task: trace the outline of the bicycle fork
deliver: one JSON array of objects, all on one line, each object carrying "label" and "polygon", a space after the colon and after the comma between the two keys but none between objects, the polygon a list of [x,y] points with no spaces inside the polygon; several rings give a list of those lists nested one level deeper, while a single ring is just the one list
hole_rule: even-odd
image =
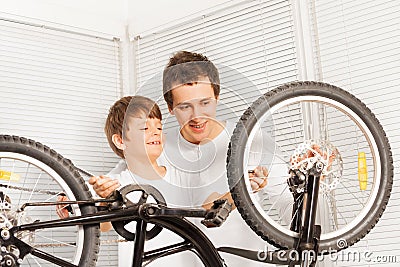
[{"label": "bicycle fork", "polygon": [[310,171],[307,177],[305,177],[303,186],[301,192],[294,192],[295,201],[293,207],[294,219],[290,229],[299,233],[299,239],[297,249],[301,258],[301,267],[315,266],[318,253],[318,247],[321,231],[321,225],[315,225],[316,219],[320,183],[321,175],[320,168],[313,167]]},{"label": "bicycle fork", "polygon": [[318,242],[320,237],[321,231],[320,225],[315,225],[317,209],[318,198],[319,192],[320,176],[314,176],[312,175],[308,177],[307,189],[304,195],[303,206],[303,212],[304,214],[302,224],[302,231],[300,231],[300,250],[304,256],[302,260],[302,267],[311,266],[315,265],[316,258],[318,254]]}]

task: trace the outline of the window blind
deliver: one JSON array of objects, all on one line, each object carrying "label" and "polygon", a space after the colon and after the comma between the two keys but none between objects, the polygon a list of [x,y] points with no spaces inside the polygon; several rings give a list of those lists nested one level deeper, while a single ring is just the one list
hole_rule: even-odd
[{"label": "window blind", "polygon": [[[321,80],[337,85],[351,92],[363,101],[375,114],[383,126],[390,141],[394,158],[395,171],[394,184],[389,204],[379,223],[363,240],[355,245],[352,249],[360,251],[372,251],[374,256],[393,256],[400,261],[400,250],[397,245],[400,239],[400,231],[398,227],[398,215],[400,203],[400,186],[399,182],[400,168],[399,162],[400,158],[400,140],[398,124],[399,120],[397,115],[400,110],[397,100],[400,96],[397,86],[400,78],[400,28],[400,5],[398,1],[347,1],[316,0],[310,2],[311,9],[315,11],[312,21],[314,32],[315,45],[314,49],[316,67],[319,71],[318,75]],[[361,261],[341,261],[339,266],[376,266],[383,263],[376,260],[368,263]],[[386,261],[384,266],[397,266],[398,263]]]},{"label": "window blind", "polygon": [[137,93],[148,96],[157,101],[163,110],[164,116],[164,124],[166,128],[176,125],[175,119],[170,119],[162,95],[162,71],[172,54],[181,50],[203,53],[215,63],[220,72],[221,84],[220,102],[218,113],[221,120],[232,119],[237,120],[243,112],[260,94],[285,82],[297,80],[297,69],[292,16],[290,1],[278,0],[271,1],[237,1],[222,9],[207,13],[197,14],[198,16],[191,19],[154,32],[141,34],[135,38],[137,79]]},{"label": "window blind", "polygon": [[[100,37],[84,35],[78,32],[71,32],[62,28],[58,29],[16,21],[0,17],[0,134],[18,135],[33,139],[49,146],[67,158],[71,159],[75,165],[94,174],[103,174],[108,172],[118,160],[108,145],[103,129],[106,116],[111,105],[121,94],[121,85],[119,54],[119,41]],[[111,243],[102,247],[98,266],[112,266],[116,264],[117,247],[116,243]],[[116,235],[111,234],[115,240]]]},{"label": "window blind", "polygon": [[[298,79],[297,60],[291,1],[236,1],[225,8],[208,14],[204,13],[175,25],[154,32],[141,34],[135,40],[136,51],[137,93],[148,96],[158,101],[166,116],[165,123],[166,128],[176,125],[169,117],[161,93],[162,84],[161,73],[169,57],[176,51],[186,50],[204,53],[217,65],[221,74],[221,100],[219,113],[222,119],[236,118],[258,95],[282,83]],[[395,181],[399,173],[399,135],[396,116],[398,109],[396,98],[399,94],[395,89],[400,70],[399,57],[399,5],[396,1],[347,1],[309,0],[311,28],[315,44],[313,48],[315,72],[319,80],[337,85],[353,93],[369,106],[384,126],[392,146],[395,160]],[[399,204],[399,184],[395,182],[393,192],[388,208],[378,225],[366,238],[353,248],[372,251],[384,255],[400,255],[394,244],[398,242],[400,235],[396,227],[396,215]],[[365,266],[365,262],[352,262],[340,260],[338,266]],[[385,266],[395,266],[395,263],[385,263]],[[276,139],[285,140],[285,136],[281,136]],[[379,263],[370,262],[371,267]]]},{"label": "window blind", "polygon": [[136,94],[147,96],[157,101],[163,113],[163,124],[165,129],[178,126],[176,120],[170,116],[162,95],[162,72],[170,57],[176,52],[182,50],[201,53],[205,55],[215,64],[219,71],[221,84],[220,98],[217,110],[217,119],[237,121],[243,113],[260,95],[277,86],[286,82],[298,80],[297,60],[291,2],[286,0],[273,0],[269,1],[233,1],[223,8],[203,13],[154,32],[147,32],[139,35],[134,40],[136,64]]}]

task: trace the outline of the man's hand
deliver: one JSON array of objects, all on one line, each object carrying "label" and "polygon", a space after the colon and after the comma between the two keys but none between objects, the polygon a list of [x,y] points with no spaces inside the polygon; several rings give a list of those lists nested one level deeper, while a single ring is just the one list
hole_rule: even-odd
[{"label": "man's hand", "polygon": [[[338,150],[336,149],[333,150],[329,156],[326,152],[323,152],[318,144],[312,144],[311,147],[312,150],[308,150],[302,157],[299,157],[295,159],[290,158],[290,163],[293,165],[297,164],[303,160],[307,159],[308,158],[314,157],[315,155],[314,151],[316,152],[326,160],[328,160],[328,164],[326,168],[327,171],[331,170],[333,162],[336,158],[338,154]],[[324,174],[323,176],[322,174],[321,179],[324,180],[325,178]]]},{"label": "man's hand", "polygon": [[110,177],[104,176],[100,175],[102,176],[94,176],[89,179],[89,184],[93,186],[94,191],[101,197],[106,198],[112,194],[116,189],[120,187],[120,185],[119,181],[115,179],[111,179]]},{"label": "man's hand", "polygon": [[249,171],[249,176],[251,187],[253,191],[253,193],[255,193],[259,191],[267,185],[268,181],[267,176],[268,178],[268,169],[267,171],[266,167],[258,166],[253,170]]}]

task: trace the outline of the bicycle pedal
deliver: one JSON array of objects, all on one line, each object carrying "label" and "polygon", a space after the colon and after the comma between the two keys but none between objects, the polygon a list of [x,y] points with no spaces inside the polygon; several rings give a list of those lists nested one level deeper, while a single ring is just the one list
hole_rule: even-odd
[{"label": "bicycle pedal", "polygon": [[223,222],[227,219],[232,208],[232,204],[230,204],[226,199],[222,199],[220,200],[216,200],[213,205],[207,212],[205,218],[200,222],[208,228],[221,226]]}]

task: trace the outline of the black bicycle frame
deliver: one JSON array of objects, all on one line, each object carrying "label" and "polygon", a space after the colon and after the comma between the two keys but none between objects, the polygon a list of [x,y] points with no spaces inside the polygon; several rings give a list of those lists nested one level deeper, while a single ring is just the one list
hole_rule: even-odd
[{"label": "black bicycle frame", "polygon": [[[204,218],[208,212],[203,209],[176,209],[164,207],[160,207],[154,204],[143,204],[127,208],[102,211],[91,214],[61,219],[25,224],[13,227],[10,230],[11,237],[7,240],[2,240],[2,245],[16,245],[20,250],[20,257],[22,258],[30,254],[59,266],[68,267],[78,267],[78,266],[40,250],[34,248],[15,237],[15,233],[22,231],[33,231],[39,229],[98,224],[104,222],[120,221],[137,219],[137,224],[135,238],[135,249],[134,254],[133,267],[141,267],[143,261],[148,261],[159,257],[173,254],[179,252],[193,249],[192,242],[202,243],[202,248],[196,248],[204,251],[198,255],[206,266],[224,267],[223,262],[216,249],[211,242],[198,227],[183,218],[186,217],[199,217]],[[142,251],[146,235],[146,223],[152,223],[168,229],[182,236],[186,237],[184,242],[147,252]],[[200,256],[202,255],[209,255],[208,257]],[[214,259],[220,259],[219,261]]]},{"label": "black bicycle frame", "polygon": [[[28,253],[57,265],[67,267],[78,267],[78,266],[40,250],[34,248],[15,237],[15,233],[22,231],[34,231],[39,229],[98,224],[104,222],[135,220],[136,225],[133,267],[141,267],[143,262],[184,251],[193,249],[193,243],[202,244],[199,249],[203,252],[198,255],[206,267],[224,267],[224,263],[218,252],[219,251],[262,262],[293,266],[300,263],[304,266],[315,264],[315,259],[301,259],[305,262],[282,260],[277,257],[276,252],[270,252],[270,256],[260,259],[259,251],[254,251],[228,247],[216,248],[200,229],[183,217],[196,217],[205,218],[208,211],[203,209],[184,209],[170,208],[155,204],[145,203],[125,208],[120,208],[101,211],[99,206],[97,212],[80,216],[41,222],[35,222],[12,227],[10,231],[10,238],[2,241],[2,245],[16,245],[20,250],[20,257],[24,258]],[[295,218],[290,228],[300,234],[296,248],[302,256],[304,251],[311,251],[318,252],[318,244],[320,232],[320,227],[315,225],[320,179],[320,173],[314,171],[306,178],[305,190],[296,197],[293,206],[293,214]],[[144,252],[144,243],[146,239],[146,223],[152,223],[167,229],[185,238],[183,242],[150,251]],[[94,201],[69,201],[65,202],[58,202],[55,204],[67,204],[94,205]],[[56,203],[46,203],[50,206]],[[45,203],[35,203],[39,204],[46,205]],[[287,249],[286,253],[291,252]],[[201,255],[209,255],[205,257]]]}]

